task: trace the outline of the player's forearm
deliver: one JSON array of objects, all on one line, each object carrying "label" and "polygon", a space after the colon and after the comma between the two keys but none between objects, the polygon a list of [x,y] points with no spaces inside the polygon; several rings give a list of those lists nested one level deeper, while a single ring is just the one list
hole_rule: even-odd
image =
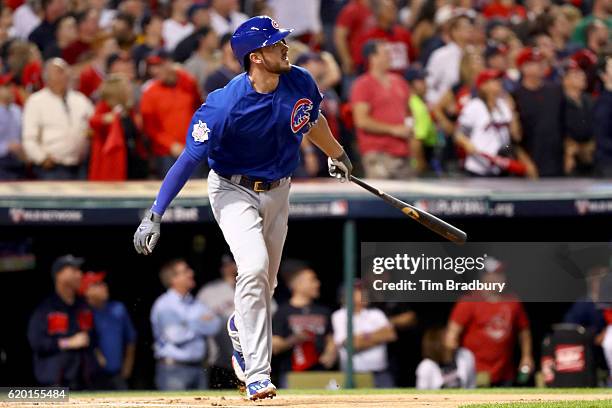
[{"label": "player's forearm", "polygon": [[195,169],[199,162],[195,160],[187,153],[183,152],[168,172],[165,177],[156,199],[151,209],[154,214],[163,215],[168,206],[185,184]]},{"label": "player's forearm", "polygon": [[312,127],[307,135],[308,139],[320,149],[328,156],[334,158],[340,157],[344,152],[344,150],[334,137],[324,116],[321,113],[316,124]]}]

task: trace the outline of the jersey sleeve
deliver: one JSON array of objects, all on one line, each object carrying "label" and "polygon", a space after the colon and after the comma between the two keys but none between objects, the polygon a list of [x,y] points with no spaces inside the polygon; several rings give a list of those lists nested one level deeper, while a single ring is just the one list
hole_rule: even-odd
[{"label": "jersey sleeve", "polygon": [[209,143],[210,139],[218,136],[224,131],[225,119],[225,115],[222,114],[223,110],[217,100],[215,93],[213,91],[209,96],[206,102],[194,113],[186,136],[185,151],[193,160],[202,161],[207,159]]}]

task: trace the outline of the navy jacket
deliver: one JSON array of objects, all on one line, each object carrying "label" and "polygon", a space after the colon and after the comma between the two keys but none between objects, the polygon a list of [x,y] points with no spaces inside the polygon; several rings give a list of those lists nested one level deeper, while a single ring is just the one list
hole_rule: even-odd
[{"label": "navy jacket", "polygon": [[[66,304],[57,294],[53,294],[38,306],[31,317],[28,328],[28,339],[33,352],[34,374],[39,383],[43,385],[56,385],[67,386],[74,389],[90,388],[94,376],[99,369],[93,352],[95,337],[93,333],[93,315],[91,309],[82,298],[77,297],[75,302],[71,305]],[[75,350],[60,350],[58,343],[59,339],[71,336],[81,331],[89,332],[90,338],[90,344],[87,348]]]}]

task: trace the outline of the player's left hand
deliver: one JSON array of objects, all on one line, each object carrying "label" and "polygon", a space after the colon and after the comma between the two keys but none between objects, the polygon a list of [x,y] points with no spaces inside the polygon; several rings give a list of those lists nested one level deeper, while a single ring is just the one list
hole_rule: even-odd
[{"label": "player's left hand", "polygon": [[147,255],[151,254],[160,236],[160,231],[161,215],[155,213],[150,210],[148,210],[142,220],[136,232],[135,232],[133,241],[136,252],[140,254]]},{"label": "player's left hand", "polygon": [[330,176],[340,179],[342,182],[346,181],[350,181],[350,176],[352,172],[353,168],[352,164],[345,151],[339,157],[334,159],[328,156],[328,169]]}]

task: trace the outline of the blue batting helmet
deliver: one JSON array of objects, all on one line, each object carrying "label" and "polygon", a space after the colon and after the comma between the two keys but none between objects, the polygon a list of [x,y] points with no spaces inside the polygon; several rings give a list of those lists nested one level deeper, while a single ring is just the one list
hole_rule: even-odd
[{"label": "blue batting helmet", "polygon": [[291,33],[294,29],[281,29],[276,21],[268,16],[255,16],[246,21],[238,27],[232,36],[231,41],[231,46],[235,56],[241,64],[244,64],[245,57],[250,53],[260,48],[272,45],[282,40]]}]

